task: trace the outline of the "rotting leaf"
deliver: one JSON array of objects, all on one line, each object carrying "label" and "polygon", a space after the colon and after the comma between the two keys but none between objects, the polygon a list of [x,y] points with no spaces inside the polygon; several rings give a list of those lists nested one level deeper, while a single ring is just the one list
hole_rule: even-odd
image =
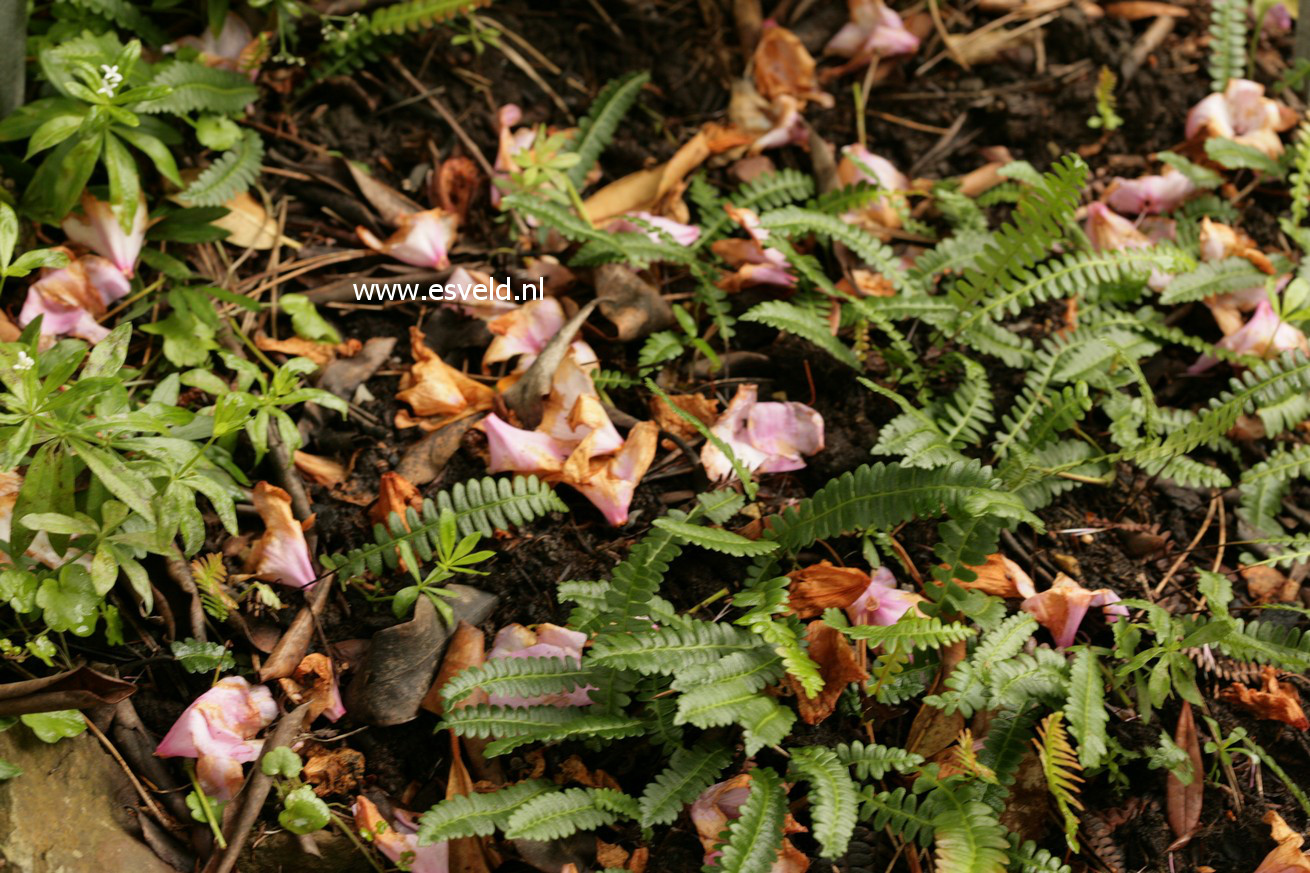
[{"label": "rotting leaf", "polygon": [[1303,731],[1310,730],[1310,721],[1303,710],[1296,687],[1290,683],[1277,681],[1277,669],[1267,665],[1262,668],[1261,689],[1252,689],[1238,682],[1219,692],[1220,699],[1237,705],[1253,713],[1260,718],[1282,722]]},{"label": "rotting leaf", "polygon": [[594,275],[597,298],[602,315],[613,323],[617,330],[617,339],[624,342],[644,337],[674,325],[674,315],[669,303],[661,296],[658,289],[629,268],[619,264],[606,264],[596,268]]},{"label": "rotting leaf", "polygon": [[829,608],[846,609],[869,588],[870,578],[868,573],[857,568],[835,566],[825,559],[816,564],[795,570],[787,575],[791,578],[789,604],[792,611],[800,618],[811,618]]},{"label": "rotting leaf", "polygon": [[833,713],[842,694],[850,683],[868,680],[868,674],[858,663],[854,648],[843,633],[822,620],[814,620],[807,625],[808,654],[819,666],[824,685],[821,691],[814,697],[808,696],[797,680],[789,673],[786,678],[787,683],[796,694],[799,713],[807,724],[818,724]]},{"label": "rotting leaf", "polygon": [[1186,785],[1171,771],[1167,778],[1167,818],[1176,838],[1169,851],[1177,851],[1189,843],[1199,824],[1202,809],[1204,786],[1204,772],[1198,733],[1195,726],[1191,704],[1183,701],[1173,741],[1186,753],[1191,764],[1192,780]]},{"label": "rotting leaf", "polygon": [[1253,873],[1310,873],[1310,858],[1301,849],[1304,842],[1304,837],[1291,829],[1279,814],[1271,809],[1265,815],[1262,820],[1271,827],[1271,838],[1277,842],[1277,847],[1271,850]]}]

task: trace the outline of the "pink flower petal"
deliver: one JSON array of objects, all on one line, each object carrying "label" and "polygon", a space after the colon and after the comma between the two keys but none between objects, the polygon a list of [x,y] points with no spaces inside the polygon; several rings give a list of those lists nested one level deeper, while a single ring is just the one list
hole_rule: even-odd
[{"label": "pink flower petal", "polygon": [[494,473],[510,471],[529,474],[559,471],[573,448],[546,433],[526,430],[512,426],[493,413],[489,415],[482,421],[481,425],[487,436],[490,458],[487,471]]},{"label": "pink flower petal", "polygon": [[637,486],[654,459],[659,428],[651,421],[637,423],[630,431],[616,455],[604,461],[594,460],[588,450],[588,442],[598,442],[599,433],[592,434],[579,447],[566,463],[564,481],[588,498],[602,513],[610,524],[618,526],[628,522],[630,504]]},{"label": "pink flower petal", "polygon": [[1121,213],[1130,215],[1144,213],[1158,214],[1171,211],[1179,207],[1184,201],[1198,190],[1188,177],[1183,173],[1170,169],[1163,174],[1143,176],[1132,180],[1115,177],[1111,191],[1106,200],[1110,207]]},{"label": "pink flower petal", "polygon": [[372,842],[383,855],[402,869],[414,873],[450,873],[449,842],[443,841],[424,846],[419,844],[417,828],[413,814],[401,809],[394,809],[394,819],[388,822],[368,797],[359,796],[352,810],[356,826],[361,832],[369,834]]},{"label": "pink flower petal", "polygon": [[458,218],[438,208],[401,216],[398,220],[399,228],[385,242],[381,241],[368,229],[361,226],[356,228],[357,235],[368,247],[408,264],[435,269],[443,269],[449,265],[449,250],[457,236]]},{"label": "pink flower petal", "polygon": [[261,480],[254,488],[253,499],[256,509],[265,525],[265,532],[252,550],[251,561],[254,574],[262,580],[308,591],[314,586],[316,577],[301,523],[294,518],[290,495],[282,489]]},{"label": "pink flower petal", "polygon": [[[800,403],[756,402],[758,386],[747,384],[739,387],[733,399],[710,430],[731,448],[738,461],[749,470],[766,473],[796,470],[806,466],[802,456],[816,453],[824,448],[824,427],[822,417],[812,408]],[[730,459],[711,442],[702,448],[701,458],[707,474],[713,480],[730,478],[734,473]]]},{"label": "pink flower petal", "polygon": [[160,757],[197,757],[197,774],[206,793],[222,800],[230,800],[240,786],[243,776],[241,763],[256,760],[261,744],[252,738],[276,719],[278,708],[268,689],[261,685],[252,687],[243,677],[223,678],[189,706],[156,748],[155,754]]},{"label": "pink flower petal", "polygon": [[108,335],[108,330],[97,322],[97,317],[106,313],[109,304],[126,295],[130,289],[130,281],[107,259],[94,255],[85,255],[60,268],[43,268],[38,281],[32,283],[18,322],[25,327],[39,315],[44,315],[42,335],[74,335],[95,344]]},{"label": "pink flower petal", "polygon": [[849,4],[851,19],[829,42],[825,48],[825,53],[851,58],[867,58],[875,56],[886,58],[912,54],[919,48],[920,39],[906,28],[901,17],[881,0],[852,0]]},{"label": "pink flower petal", "polygon": [[1199,136],[1229,138],[1258,149],[1271,157],[1278,158],[1285,149],[1278,132],[1286,126],[1283,119],[1283,107],[1275,100],[1265,97],[1264,86],[1249,79],[1230,79],[1223,93],[1210,94],[1189,111],[1185,131],[1189,139]]},{"label": "pink flower petal", "polygon": [[909,190],[910,180],[889,161],[858,144],[852,144],[842,148],[842,161],[838,171],[840,179],[846,184],[865,182],[890,191],[900,191]]},{"label": "pink flower petal", "polygon": [[483,366],[510,360],[517,356],[527,356],[534,359],[543,350],[550,339],[562,329],[565,319],[563,309],[557,298],[546,297],[539,300],[529,301],[489,322],[488,329],[494,336],[483,357]]},{"label": "pink flower petal", "polygon": [[96,198],[88,192],[83,194],[81,201],[82,213],[71,213],[63,219],[62,228],[70,240],[86,247],[110,261],[123,275],[130,278],[133,274],[136,262],[143,244],[148,223],[148,209],[143,195],[139,196],[131,233],[124,233],[118,219],[119,209]]},{"label": "pink flower petal", "polygon": [[872,576],[867,589],[845,610],[852,624],[863,625],[889,626],[898,622],[903,615],[923,600],[922,596],[899,589],[894,576],[888,567],[882,566]]}]

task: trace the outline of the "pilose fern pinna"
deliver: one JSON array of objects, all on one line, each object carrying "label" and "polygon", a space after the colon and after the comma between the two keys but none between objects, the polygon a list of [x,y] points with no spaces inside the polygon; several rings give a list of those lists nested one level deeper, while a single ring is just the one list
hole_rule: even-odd
[{"label": "pilose fern pinna", "polygon": [[[1277,537],[1279,504],[1292,479],[1310,471],[1301,446],[1291,446],[1243,473],[1228,432],[1243,414],[1258,416],[1270,434],[1286,434],[1309,417],[1310,360],[1296,351],[1265,361],[1243,358],[1183,332],[1166,319],[1167,307],[1249,287],[1260,271],[1237,259],[1199,264],[1199,208],[1177,210],[1175,241],[1116,251],[1096,250],[1078,224],[1089,168],[1068,156],[1043,173],[1023,163],[1005,168],[1008,181],[981,203],[940,182],[931,193],[943,237],[908,264],[891,244],[845,216],[887,194],[866,183],[820,194],[812,178],[791,169],[764,174],[730,194],[697,175],[687,188],[702,231],[697,244],[681,248],[656,234],[607,234],[562,199],[515,191],[503,203],[573,243],[572,264],[659,264],[690,287],[682,327],[651,336],[629,370],[597,373],[600,389],[634,389],[659,370],[667,383],[680,379],[688,350],[712,359],[741,320],[792,334],[849,371],[851,390],[869,390],[885,408],[870,462],[834,478],[791,506],[758,517],[749,538],[728,528],[763,492],[747,472],[743,488],[708,491],[655,519],[605,579],[562,581],[556,596],[571,607],[567,625],[589,639],[580,657],[501,659],[468,670],[446,683],[443,727],[462,737],[490,739],[487,755],[504,755],[534,743],[660,749],[665,757],[650,781],[616,790],[528,781],[439,803],[422,818],[423,842],[499,831],[508,837],[542,838],[601,828],[665,828],[707,789],[735,773],[750,776],[744,803],[721,835],[709,869],[765,873],[778,857],[789,808],[807,828],[816,854],[840,860],[859,824],[892,836],[900,851],[929,850],[940,873],[1069,870],[1058,855],[1080,847],[1079,774],[1119,773],[1133,758],[1168,757],[1167,734],[1155,751],[1128,750],[1116,737],[1110,706],[1130,706],[1148,724],[1173,700],[1201,701],[1192,655],[1205,646],[1242,662],[1310,667],[1310,634],[1228,613],[1232,586],[1222,577],[1201,575],[1208,611],[1179,617],[1148,601],[1125,601],[1135,612],[1087,642],[1052,648],[1035,618],[970,585],[1007,532],[1044,529],[1038,513],[1071,489],[1104,486],[1133,471],[1188,487],[1227,488],[1240,478],[1241,516],[1265,528],[1284,563],[1310,556],[1307,537]],[[882,739],[899,729],[870,715],[912,702],[962,728],[931,761],[913,745],[821,744],[800,726],[794,697],[822,694],[826,675],[808,646],[809,628],[791,611],[789,575],[807,552],[839,544],[915,576],[897,532],[908,524],[921,533],[925,602],[891,626],[852,625],[833,609],[821,621],[867,655],[867,677],[844,689],[839,712]],[[752,210],[796,280],[793,294],[742,308],[713,284],[720,267],[713,243],[735,232],[728,208]],[[1198,408],[1170,408],[1156,397],[1145,364],[1169,346],[1238,366],[1227,388]],[[1037,767],[1060,829],[1039,845],[1016,838],[1003,822],[1024,762]],[[710,551],[736,564],[722,615],[686,606],[673,566]],[[635,95],[637,78],[612,83],[572,146],[590,168]],[[502,697],[541,699],[588,690],[585,707],[460,705],[477,687]],[[838,255],[885,281],[890,296],[857,296],[834,279]],[[391,560],[394,526],[354,563]],[[1214,189],[1219,174],[1174,156],[1177,164]],[[1300,148],[1295,179],[1310,177],[1310,148]],[[983,207],[1013,204],[991,231]],[[1232,76],[1241,59],[1217,59],[1214,77]],[[1288,225],[1294,231],[1306,217],[1298,205]],[[1225,11],[1214,26],[1230,30],[1235,19]]]}]

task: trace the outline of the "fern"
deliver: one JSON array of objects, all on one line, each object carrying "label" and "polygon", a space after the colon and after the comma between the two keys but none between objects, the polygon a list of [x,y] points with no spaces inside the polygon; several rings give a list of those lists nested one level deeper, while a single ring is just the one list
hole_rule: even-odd
[{"label": "fern", "polygon": [[766,747],[777,746],[791,731],[796,719],[796,714],[791,708],[781,705],[771,697],[759,695],[742,709],[737,720],[744,730],[743,742],[745,754],[749,757],[756,755],[760,750]]},{"label": "fern", "polygon": [[[798,681],[807,695],[816,696],[824,685],[819,667],[807,653],[803,628],[798,620],[790,617],[775,619],[768,613],[761,610],[751,610],[737,622],[746,625],[780,657],[787,673]],[[733,604],[740,605],[742,601],[736,597]]]},{"label": "fern", "polygon": [[1290,156],[1290,164],[1292,168],[1289,191],[1290,209],[1289,221],[1292,228],[1300,228],[1305,222],[1310,209],[1310,121],[1305,121],[1299,127]]},{"label": "fern", "polygon": [[1235,621],[1234,630],[1217,645],[1228,656],[1240,661],[1273,665],[1292,672],[1304,672],[1310,669],[1310,634],[1296,628],[1262,621],[1245,621],[1240,619]]},{"label": "fern", "polygon": [[691,803],[718,778],[719,774],[732,762],[732,751],[724,745],[704,741],[691,749],[677,749],[667,767],[647,786],[640,800],[640,813],[638,819],[643,828],[672,823],[678,816],[683,806]]},{"label": "fern", "polygon": [[648,532],[645,536],[612,571],[611,580],[604,592],[604,609],[596,624],[611,627],[616,634],[650,626],[650,604],[669,568],[669,563],[681,553],[682,547],[677,537],[670,532],[656,528]]},{"label": "fern", "polygon": [[1227,169],[1249,169],[1274,178],[1283,175],[1283,166],[1278,161],[1251,145],[1220,137],[1213,137],[1205,141],[1206,156]]},{"label": "fern", "polygon": [[940,873],[1005,873],[1009,844],[1005,830],[997,820],[995,811],[980,801],[971,799],[964,793],[943,785],[933,791],[931,797],[935,813],[933,817],[936,869]]},{"label": "fern", "polygon": [[718,727],[736,722],[746,707],[758,698],[759,684],[750,678],[744,678],[697,686],[679,696],[675,724],[690,724],[702,728]]},{"label": "fern", "polygon": [[460,535],[478,532],[491,537],[495,530],[525,524],[550,512],[566,512],[567,508],[550,487],[533,476],[517,477],[469,479],[439,493],[435,500],[425,499],[421,512],[408,509],[404,525],[394,516],[390,529],[378,523],[374,527],[375,544],[319,559],[326,569],[334,570],[344,578],[356,578],[367,572],[379,575],[387,568],[395,568],[403,556],[412,571],[417,572],[418,563],[402,553],[406,549],[416,551],[421,558],[428,561],[437,549],[441,511],[448,510],[455,513]]},{"label": "fern", "polygon": [[245,107],[258,99],[259,92],[247,76],[237,72],[208,66],[197,62],[174,61],[164,64],[147,84],[151,87],[169,87],[173,91],[166,96],[139,104],[135,110],[144,113],[168,113],[179,115],[195,112],[206,112],[233,115],[243,112]]},{"label": "fern", "polygon": [[578,160],[567,172],[568,177],[575,187],[581,188],[588,174],[595,165],[604,149],[612,140],[622,120],[635,102],[642,89],[651,80],[648,72],[642,71],[628,74],[610,81],[600,92],[584,118],[580,121],[577,135],[571,147],[572,152],[578,156]]},{"label": "fern", "polygon": [[1012,835],[1009,856],[1009,869],[1018,873],[1071,873],[1071,867],[1062,863],[1047,850],[1039,847],[1031,839],[1020,844],[1017,836]]},{"label": "fern", "polygon": [[666,517],[655,519],[654,526],[671,534],[688,544],[699,546],[706,549],[739,557],[763,555],[775,551],[779,544],[765,540],[750,540],[738,534],[718,528],[707,527]]},{"label": "fern", "polygon": [[458,795],[439,802],[421,816],[418,833],[420,846],[466,837],[491,835],[497,829],[504,829],[511,815],[524,804],[542,795],[554,793],[559,789],[547,780],[531,779],[500,788],[493,792],[481,794]]},{"label": "fern", "polygon": [[819,211],[793,206],[787,206],[764,213],[760,218],[760,227],[785,235],[796,236],[812,233],[834,242],[841,242],[863,261],[889,280],[899,293],[914,293],[909,278],[892,249],[866,230]]},{"label": "fern", "polygon": [[1303,444],[1291,449],[1279,450],[1264,461],[1252,466],[1243,473],[1239,486],[1241,502],[1239,512],[1249,524],[1258,529],[1268,532],[1278,531],[1281,527],[1275,518],[1281,510],[1282,501],[1290,489],[1293,480],[1310,475],[1310,444]]},{"label": "fern", "polygon": [[922,796],[909,794],[904,787],[888,792],[866,793],[861,810],[861,819],[871,819],[871,830],[889,829],[907,841],[913,841],[925,846],[931,841],[935,830],[930,804],[921,809]]},{"label": "fern", "polygon": [[191,561],[190,567],[205,613],[220,621],[225,621],[230,610],[237,608],[237,602],[223,590],[223,585],[227,579],[227,571],[220,554],[212,553]]},{"label": "fern", "polygon": [[866,181],[859,182],[822,193],[807,204],[808,208],[831,215],[839,216],[865,208],[886,196],[887,192],[879,187]]},{"label": "fern", "polygon": [[974,629],[958,622],[944,623],[938,618],[915,618],[912,613],[907,613],[898,621],[890,626],[862,625],[842,628],[842,632],[852,639],[865,641],[871,646],[882,646],[886,651],[905,652],[921,649],[937,648],[965,640],[977,633]]},{"label": "fern", "polygon": [[1268,277],[1245,258],[1229,257],[1221,260],[1203,263],[1170,281],[1160,296],[1160,303],[1170,305],[1200,300],[1216,295],[1223,295],[1263,285]]},{"label": "fern", "polygon": [[1084,809],[1078,795],[1080,790],[1078,784],[1083,781],[1078,773],[1081,769],[1077,755],[1074,751],[1062,722],[1063,713],[1057,712],[1046,717],[1037,729],[1039,738],[1034,740],[1048,789],[1055,800],[1064,824],[1066,840],[1071,850],[1075,852],[1080,851],[1077,839],[1078,821],[1076,813]]},{"label": "fern", "polygon": [[223,154],[201,173],[179,196],[191,206],[217,206],[222,205],[251,186],[259,174],[264,154],[263,140],[254,131],[246,130],[238,144]]},{"label": "fern", "polygon": [[449,679],[441,689],[441,696],[447,707],[477,690],[504,697],[532,697],[570,692],[594,682],[597,678],[592,671],[582,666],[577,659],[548,657],[506,658],[491,659],[480,665],[469,667]]},{"label": "fern", "polygon": [[766,766],[751,771],[749,796],[741,808],[739,816],[729,823],[721,849],[722,854],[706,870],[722,871],[726,873],[755,873],[768,870],[776,859],[783,835],[783,822],[787,808],[784,788],[776,772]]},{"label": "fern", "polygon": [[983,748],[978,755],[979,762],[990,769],[995,774],[998,786],[1008,786],[1014,783],[1019,769],[1030,750],[1029,742],[1042,709],[1034,706],[1022,711],[1004,710],[994,716],[985,738]]},{"label": "fern", "polygon": [[1245,0],[1212,0],[1210,28],[1210,55],[1208,67],[1212,91],[1223,92],[1231,79],[1243,77],[1246,66],[1246,51],[1248,4]]},{"label": "fern", "polygon": [[786,331],[804,339],[825,351],[839,361],[855,369],[861,369],[860,362],[853,350],[832,334],[826,319],[813,309],[806,309],[788,301],[770,300],[757,305],[742,315],[741,320],[762,323],[781,331]]},{"label": "fern", "polygon": [[848,744],[841,744],[833,750],[844,765],[854,767],[856,778],[862,781],[882,779],[885,774],[893,770],[903,773],[908,773],[918,768],[925,761],[922,756],[903,749],[875,744],[865,744],[859,741]]},{"label": "fern", "polygon": [[[522,741],[559,741],[584,738],[613,739],[638,735],[645,729],[641,720],[625,716],[585,713],[575,708],[547,706],[525,707],[509,707],[481,704],[448,711],[439,727],[449,729],[459,736],[497,739],[516,738]],[[495,752],[488,746],[488,755],[502,753],[517,743],[499,747]]]},{"label": "fern", "polygon": [[[815,189],[813,179],[802,172],[789,168],[762,173],[744,184],[729,200],[735,207],[759,211],[776,208],[812,197]],[[701,213],[703,231],[693,248],[703,249],[735,223],[724,208],[724,200],[711,195],[708,183],[698,186],[693,179],[692,193],[700,196],[696,201]]]},{"label": "fern", "polygon": [[1081,648],[1075,653],[1070,672],[1069,696],[1063,709],[1071,730],[1078,741],[1079,761],[1084,770],[1097,767],[1108,753],[1107,727],[1109,714],[1105,707],[1104,682],[1096,653],[1092,648]]},{"label": "fern", "polygon": [[619,669],[631,669],[643,674],[671,674],[694,665],[709,663],[735,653],[749,651],[760,644],[753,634],[729,624],[698,621],[681,628],[666,627],[640,635],[605,635],[598,638],[588,653],[587,663]]},{"label": "fern", "polygon": [[703,686],[713,686],[730,682],[745,682],[757,689],[775,683],[781,676],[781,662],[777,655],[762,647],[748,651],[730,654],[716,661],[689,666],[678,671],[671,685],[673,689],[684,692]]},{"label": "fern", "polygon": [[632,810],[631,799],[616,790],[603,788],[570,788],[565,790],[541,794],[526,801],[517,807],[509,817],[504,828],[505,838],[541,841],[558,840],[580,831],[590,831],[613,823]]},{"label": "fern", "polygon": [[161,47],[169,38],[131,0],[65,0],[73,6],[114,23],[123,31],[140,37],[152,45]]},{"label": "fern", "polygon": [[490,5],[491,0],[406,0],[375,10],[370,17],[370,30],[376,34],[395,35],[428,29],[459,14]]},{"label": "fern", "polygon": [[845,764],[833,750],[818,746],[809,746],[792,750],[790,765],[792,772],[810,784],[812,831],[820,846],[822,858],[837,859],[845,853],[857,822],[858,798],[856,787]]}]

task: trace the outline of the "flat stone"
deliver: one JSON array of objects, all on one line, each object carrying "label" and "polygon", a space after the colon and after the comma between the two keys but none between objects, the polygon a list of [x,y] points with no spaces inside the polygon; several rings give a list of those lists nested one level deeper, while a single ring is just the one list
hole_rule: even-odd
[{"label": "flat stone", "polygon": [[24,774],[0,784],[0,868],[6,873],[107,873],[127,870],[131,873],[173,873],[173,869],[138,839],[133,809],[140,801],[122,769],[89,733],[50,744],[39,741],[26,726],[19,724],[0,734],[0,756],[22,768]]}]

